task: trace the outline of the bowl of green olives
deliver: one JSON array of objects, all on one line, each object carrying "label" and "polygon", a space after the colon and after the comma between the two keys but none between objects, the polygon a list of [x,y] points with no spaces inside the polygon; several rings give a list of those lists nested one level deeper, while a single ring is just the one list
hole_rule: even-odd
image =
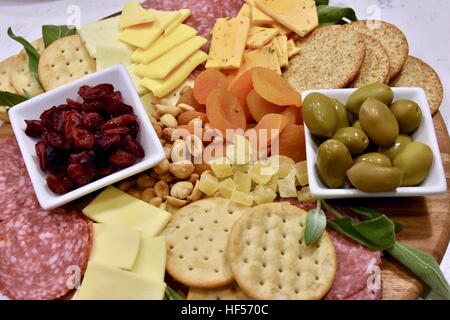
[{"label": "bowl of green olives", "polygon": [[381,83],[374,83],[358,89],[334,89],[306,91],[302,93],[302,114],[305,124],[305,132],[309,182],[311,194],[316,197],[325,199],[342,198],[383,197],[405,197],[433,195],[447,192],[446,179],[432,118],[425,92],[419,88],[391,88]]}]

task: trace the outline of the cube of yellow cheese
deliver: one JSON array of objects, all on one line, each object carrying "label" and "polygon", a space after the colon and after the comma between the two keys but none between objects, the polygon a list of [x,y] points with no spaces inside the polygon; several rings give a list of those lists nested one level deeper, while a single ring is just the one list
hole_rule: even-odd
[{"label": "cube of yellow cheese", "polygon": [[255,5],[265,13],[286,27],[303,37],[317,27],[318,27],[318,18],[315,1],[311,0],[255,0]]},{"label": "cube of yellow cheese", "polygon": [[142,8],[138,1],[134,1],[125,4],[123,8],[122,13],[120,17],[120,28],[123,29],[135,25],[152,22],[154,21],[154,17],[153,13]]},{"label": "cube of yellow cheese", "polygon": [[240,68],[251,23],[250,19],[251,13],[249,5],[244,4],[238,17],[230,19],[221,18],[216,20],[212,33],[211,47],[209,53],[209,58],[206,64],[206,68],[214,68],[229,69]]},{"label": "cube of yellow cheese", "polygon": [[250,30],[248,38],[246,44],[247,48],[253,49],[257,49],[262,47],[266,45],[267,44],[279,34],[279,30],[275,28],[268,28],[264,27],[252,26]]},{"label": "cube of yellow cheese", "polygon": [[228,199],[231,198],[232,192],[237,189],[236,188],[235,184],[231,178],[228,178],[220,183],[220,185],[219,192],[221,196]]},{"label": "cube of yellow cheese", "polygon": [[209,164],[215,176],[219,178],[225,178],[229,177],[233,175],[233,171],[229,161],[227,158],[220,158],[209,161]]},{"label": "cube of yellow cheese", "polygon": [[298,185],[303,186],[301,187],[306,186],[310,183],[308,181],[307,162],[305,161],[300,162],[296,163],[294,167],[296,171],[296,176]]},{"label": "cube of yellow cheese", "polygon": [[252,206],[253,202],[253,197],[251,193],[247,192],[241,192],[237,190],[233,190],[232,192],[231,199],[233,202],[244,205],[249,207]]},{"label": "cube of yellow cheese", "polygon": [[180,9],[178,18],[170,24],[165,29],[163,35],[167,35],[175,31],[179,25],[180,26],[190,15],[192,10],[188,9]]},{"label": "cube of yellow cheese", "polygon": [[235,172],[233,178],[233,182],[234,182],[236,186],[236,190],[247,193],[251,191],[251,187],[252,181],[249,174],[247,173],[239,172]]},{"label": "cube of yellow cheese", "polygon": [[141,241],[141,233],[136,230],[114,225],[99,224],[95,223],[93,226],[93,245],[90,257],[90,261],[101,263],[114,267],[126,269],[131,269],[135,262],[139,249]]},{"label": "cube of yellow cheese", "polygon": [[270,187],[263,185],[258,185],[252,193],[253,193],[253,198],[256,204],[261,205],[259,204],[269,203],[273,202],[276,198],[277,196],[276,192],[271,189]]},{"label": "cube of yellow cheese", "polygon": [[295,197],[297,196],[296,181],[295,172],[289,174],[286,178],[280,179],[278,182],[278,188],[280,197],[285,198],[291,197]]},{"label": "cube of yellow cheese", "polygon": [[194,37],[198,32],[193,28],[183,24],[181,24],[172,32],[166,35],[162,35],[148,48],[144,50],[139,48],[136,49],[131,56],[131,60],[134,62],[138,62],[144,64],[146,64],[163,55],[178,45]]},{"label": "cube of yellow cheese", "polygon": [[297,197],[300,202],[315,202],[318,200],[311,195],[309,187],[304,187],[297,193]]},{"label": "cube of yellow cheese", "polygon": [[274,173],[274,171],[271,167],[269,162],[258,161],[252,165],[251,165],[249,170],[249,174],[252,180],[257,184],[267,184],[271,179]]},{"label": "cube of yellow cheese", "polygon": [[75,296],[75,300],[163,300],[166,284],[163,282],[157,282],[151,281],[144,277],[134,273],[105,265],[100,263],[89,262],[81,285]]},{"label": "cube of yellow cheese", "polygon": [[199,189],[201,191],[207,195],[210,196],[217,192],[220,186],[219,182],[216,177],[208,173],[203,173],[200,178]]},{"label": "cube of yellow cheese", "polygon": [[96,222],[121,226],[134,229],[141,231],[144,237],[149,237],[158,235],[166,225],[170,218],[170,214],[164,211],[134,197],[114,187],[110,186],[102,192],[87,206],[83,209],[83,213],[88,217]]},{"label": "cube of yellow cheese", "polygon": [[142,238],[139,251],[132,269],[131,268],[131,272],[135,273],[151,281],[158,283],[164,282],[165,269],[166,261],[166,241],[165,237],[150,237],[148,238]]},{"label": "cube of yellow cheese", "polygon": [[119,35],[119,39],[128,44],[144,49],[150,46],[164,31],[167,27],[179,17],[180,13],[176,11],[167,12],[154,10],[147,10],[153,13],[155,20],[150,23],[141,24],[129,27],[123,30]]},{"label": "cube of yellow cheese", "polygon": [[154,79],[163,79],[167,77],[176,67],[180,65],[185,61],[204,45],[208,42],[204,37],[196,36],[180,44],[158,58],[154,60],[148,64],[141,64],[137,66],[136,71],[137,74],[143,77]]},{"label": "cube of yellow cheese", "polygon": [[150,90],[157,98],[161,98],[167,95],[179,87],[189,76],[196,67],[208,59],[208,55],[202,51],[199,50],[190,57],[174,70],[164,79],[157,79],[143,78],[140,85],[142,85]]}]

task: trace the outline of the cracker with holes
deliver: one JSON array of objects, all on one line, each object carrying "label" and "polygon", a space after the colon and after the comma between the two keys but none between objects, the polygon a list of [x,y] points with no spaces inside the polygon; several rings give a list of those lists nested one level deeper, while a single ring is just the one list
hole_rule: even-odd
[{"label": "cracker with holes", "polygon": [[333,244],[326,231],[315,245],[307,247],[304,241],[304,231],[307,213],[300,209],[287,203],[271,203],[258,206],[249,210],[233,225],[228,242],[227,251],[227,259],[234,277],[239,286],[247,296],[253,299],[274,300],[312,300],[321,299],[330,289],[334,281],[337,265],[335,249]]},{"label": "cracker with holes", "polygon": [[242,291],[236,283],[231,284],[220,288],[214,289],[208,289],[190,288],[188,293],[187,300],[250,300]]},{"label": "cracker with holes", "polygon": [[95,72],[96,65],[95,60],[91,58],[88,52],[84,46],[79,35],[72,35],[55,41],[47,48],[44,51],[40,58],[39,67],[39,77],[43,87],[47,91],[83,77],[88,74]]},{"label": "cracker with holes", "polygon": [[169,274],[178,281],[187,286],[206,289],[222,287],[233,282],[233,278],[225,257],[225,253],[230,229],[233,224],[248,208],[234,203],[228,199],[218,198],[212,198],[198,201],[180,209],[173,216],[163,233],[166,237],[168,247],[166,268]]},{"label": "cracker with holes", "polygon": [[12,85],[19,94],[24,95],[26,91],[33,96],[39,95],[43,91],[36,79],[34,78],[29,69],[28,64],[28,58],[26,53],[22,50],[17,56],[16,63],[16,68],[11,71],[10,77]]},{"label": "cracker with holes", "polygon": [[[14,69],[16,62],[17,56],[13,56],[0,62],[0,91],[4,91],[13,93],[17,93],[16,92],[11,82],[10,77],[10,73]],[[4,121],[9,122],[9,119],[6,107],[4,106],[0,106],[0,121]]]}]

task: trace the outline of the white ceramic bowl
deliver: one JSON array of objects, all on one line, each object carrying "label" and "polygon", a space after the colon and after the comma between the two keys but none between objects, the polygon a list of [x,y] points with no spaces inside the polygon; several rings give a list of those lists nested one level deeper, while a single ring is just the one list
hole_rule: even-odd
[{"label": "white ceramic bowl", "polygon": [[[26,101],[12,108],[9,112],[10,120],[38,200],[43,209],[52,209],[58,207],[99,189],[151,168],[164,159],[165,155],[161,144],[145,111],[141,101],[125,68],[121,64],[87,76]],[[39,162],[35,150],[36,139],[30,137],[25,134],[26,125],[24,120],[39,119],[42,112],[54,106],[63,105],[68,97],[80,101],[77,92],[82,85],[94,86],[102,83],[109,83],[113,85],[115,90],[119,90],[122,94],[124,103],[131,105],[138,118],[140,129],[137,139],[145,150],[145,157],[139,160],[133,165],[76,189],[63,195],[56,194],[48,188],[46,181],[47,174],[40,169]]]},{"label": "white ceramic bowl", "polygon": [[[353,188],[348,183],[343,189],[331,189],[324,185],[320,178],[316,169],[317,151],[319,146],[317,142],[317,138],[313,137],[305,125],[305,132],[308,174],[310,190],[311,194],[316,197],[326,199],[351,198],[395,197],[407,197],[433,195],[447,192],[446,179],[432,118],[425,92],[420,88],[393,88],[394,96],[394,101],[401,99],[409,99],[414,101],[420,106],[423,115],[423,119],[419,129],[414,132],[412,136],[413,140],[427,144],[432,149],[433,155],[433,162],[431,170],[428,177],[421,185],[414,187],[401,187],[392,192],[376,193],[366,193]],[[341,101],[345,105],[350,95],[357,89],[330,89],[326,90],[312,90],[303,92],[302,99],[312,92],[318,92]]]}]

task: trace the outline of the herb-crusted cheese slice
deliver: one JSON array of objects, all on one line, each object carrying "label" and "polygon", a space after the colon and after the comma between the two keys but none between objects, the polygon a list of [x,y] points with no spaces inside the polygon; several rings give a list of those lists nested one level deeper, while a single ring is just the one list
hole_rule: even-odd
[{"label": "herb-crusted cheese slice", "polygon": [[169,74],[165,79],[158,79],[142,78],[141,85],[147,88],[158,98],[164,97],[173,91],[178,87],[188,78],[191,73],[196,67],[208,59],[208,55],[202,51],[199,50],[190,57]]},{"label": "herb-crusted cheese slice", "polygon": [[213,29],[211,45],[209,53],[209,58],[205,68],[235,69],[239,68],[241,64],[250,28],[251,20],[251,8],[246,4],[244,4],[237,18],[227,19],[222,18],[217,20]]},{"label": "herb-crusted cheese slice", "polygon": [[318,26],[318,18],[315,1],[313,0],[255,0],[256,6],[268,15],[286,27],[303,37]]},{"label": "herb-crusted cheese slice", "polygon": [[288,65],[288,47],[287,40],[288,42],[287,36],[281,35],[283,36],[278,36],[273,40],[276,47],[278,57],[280,64],[281,67],[287,67]]},{"label": "herb-crusted cheese slice", "polygon": [[120,28],[123,29],[135,25],[152,22],[154,21],[154,16],[152,12],[146,10],[141,7],[138,1],[134,1],[125,4],[123,8],[120,20]]},{"label": "herb-crusted cheese slice", "polygon": [[178,19],[180,14],[179,11],[166,12],[162,11],[152,10],[148,10],[154,14],[155,20],[150,23],[141,24],[129,27],[123,30],[119,35],[119,39],[127,43],[136,47],[144,49],[149,47],[164,31],[169,25]]},{"label": "herb-crusted cheese slice", "polygon": [[300,53],[300,48],[296,47],[294,40],[290,39],[287,43],[288,47],[288,58],[290,59],[299,53]]},{"label": "herb-crusted cheese slice", "polygon": [[270,24],[271,23],[275,22],[271,17],[267,15],[259,9],[257,8],[255,4],[255,0],[245,0],[245,1],[251,8],[252,15],[252,19],[251,22],[252,26],[265,26]]},{"label": "herb-crusted cheese slice", "polygon": [[262,47],[269,43],[270,41],[278,35],[279,31],[278,29],[274,28],[269,28],[253,26],[250,30],[246,45],[247,45],[248,48],[253,49],[257,49]]}]

